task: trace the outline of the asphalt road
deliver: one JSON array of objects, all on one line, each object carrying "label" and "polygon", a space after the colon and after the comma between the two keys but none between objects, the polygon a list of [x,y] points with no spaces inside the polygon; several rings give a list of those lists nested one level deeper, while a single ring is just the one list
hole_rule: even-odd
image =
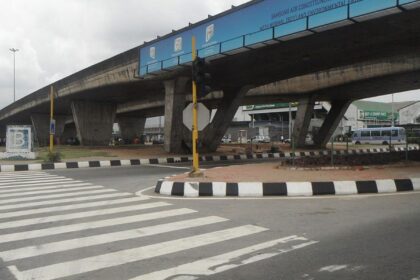
[{"label": "asphalt road", "polygon": [[[0,274],[0,279],[68,279],[113,279],[172,279],[303,279],[389,279],[420,280],[420,193],[295,199],[288,198],[268,199],[196,199],[136,198],[133,194],[154,185],[157,179],[177,173],[188,172],[187,168],[170,168],[163,166],[141,166],[137,167],[67,170],[15,175],[0,174]],[[57,188],[73,188],[58,193]],[[151,189],[144,194],[155,196]]]}]

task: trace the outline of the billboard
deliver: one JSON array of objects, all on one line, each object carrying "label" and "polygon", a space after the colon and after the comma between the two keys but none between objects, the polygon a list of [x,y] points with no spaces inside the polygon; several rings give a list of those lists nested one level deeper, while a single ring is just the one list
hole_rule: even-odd
[{"label": "billboard", "polygon": [[27,126],[9,125],[6,131],[6,152],[0,154],[0,159],[13,159],[20,158],[31,159],[35,159],[36,155],[33,151],[33,137],[32,130],[31,126]]},{"label": "billboard", "polygon": [[147,44],[140,48],[139,62],[139,72],[140,76],[163,69],[186,63],[191,61],[191,37],[196,36],[198,54],[201,58],[226,52],[246,46],[270,40],[325,25],[396,7],[398,5],[409,4],[420,0],[280,0],[255,0],[226,12],[203,21],[184,29]]}]

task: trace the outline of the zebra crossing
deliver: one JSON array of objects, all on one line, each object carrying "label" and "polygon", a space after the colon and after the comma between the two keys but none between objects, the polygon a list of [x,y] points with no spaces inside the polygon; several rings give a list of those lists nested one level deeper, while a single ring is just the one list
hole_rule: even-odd
[{"label": "zebra crossing", "polygon": [[20,173],[0,173],[0,258],[13,276],[18,280],[87,279],[139,280],[150,279],[195,279],[236,268],[313,245],[318,242],[296,235],[273,238],[269,229],[260,226],[248,224],[238,224],[228,219],[214,215],[203,215],[194,209],[180,208],[172,204],[73,179],[36,171]]}]

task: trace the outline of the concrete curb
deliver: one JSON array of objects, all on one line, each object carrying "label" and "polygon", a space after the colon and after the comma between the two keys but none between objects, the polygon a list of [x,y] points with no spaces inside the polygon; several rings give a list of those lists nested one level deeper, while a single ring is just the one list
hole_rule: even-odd
[{"label": "concrete curb", "polygon": [[[133,159],[127,160],[116,160],[94,161],[67,162],[55,163],[15,164],[17,165],[0,165],[0,172],[30,171],[66,169],[87,168],[112,167],[127,166],[149,165],[158,164],[169,164],[191,162],[193,157],[169,157],[167,158]],[[230,155],[208,156],[201,156],[199,160],[202,162],[235,161],[257,159],[291,158],[294,153],[266,153],[247,155]],[[374,148],[372,149],[352,149],[348,151],[334,151],[334,155],[359,154],[372,154],[389,152],[389,148]],[[295,157],[297,157],[331,155],[331,151],[311,151],[309,152],[300,152],[296,153]],[[408,146],[409,151],[419,150],[419,146]],[[407,149],[398,146],[395,150],[397,152],[402,152]]]},{"label": "concrete curb", "polygon": [[184,197],[255,197],[284,196],[295,197],[304,196],[302,197],[329,195],[344,195],[367,194],[395,193],[397,192],[420,191],[420,178],[414,178],[410,179],[393,179],[381,180],[359,181],[337,181],[315,182],[270,182],[266,183],[260,182],[238,182],[234,183],[230,182],[176,182],[164,180],[159,180],[155,188],[155,192],[164,195],[168,195]]}]

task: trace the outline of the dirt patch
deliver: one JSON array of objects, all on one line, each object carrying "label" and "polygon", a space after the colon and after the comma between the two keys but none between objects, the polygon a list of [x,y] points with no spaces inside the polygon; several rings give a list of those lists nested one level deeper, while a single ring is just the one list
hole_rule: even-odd
[{"label": "dirt patch", "polygon": [[190,178],[185,174],[175,176],[170,178],[171,181],[218,182],[305,182],[310,181],[314,182],[321,181],[346,181],[363,180],[394,179],[420,178],[420,163],[414,162],[408,162],[385,166],[371,166],[367,168],[362,168],[356,167],[352,169],[344,170],[291,170],[291,168],[279,166],[279,163],[269,163],[242,165],[216,168],[205,170],[203,178]]}]

